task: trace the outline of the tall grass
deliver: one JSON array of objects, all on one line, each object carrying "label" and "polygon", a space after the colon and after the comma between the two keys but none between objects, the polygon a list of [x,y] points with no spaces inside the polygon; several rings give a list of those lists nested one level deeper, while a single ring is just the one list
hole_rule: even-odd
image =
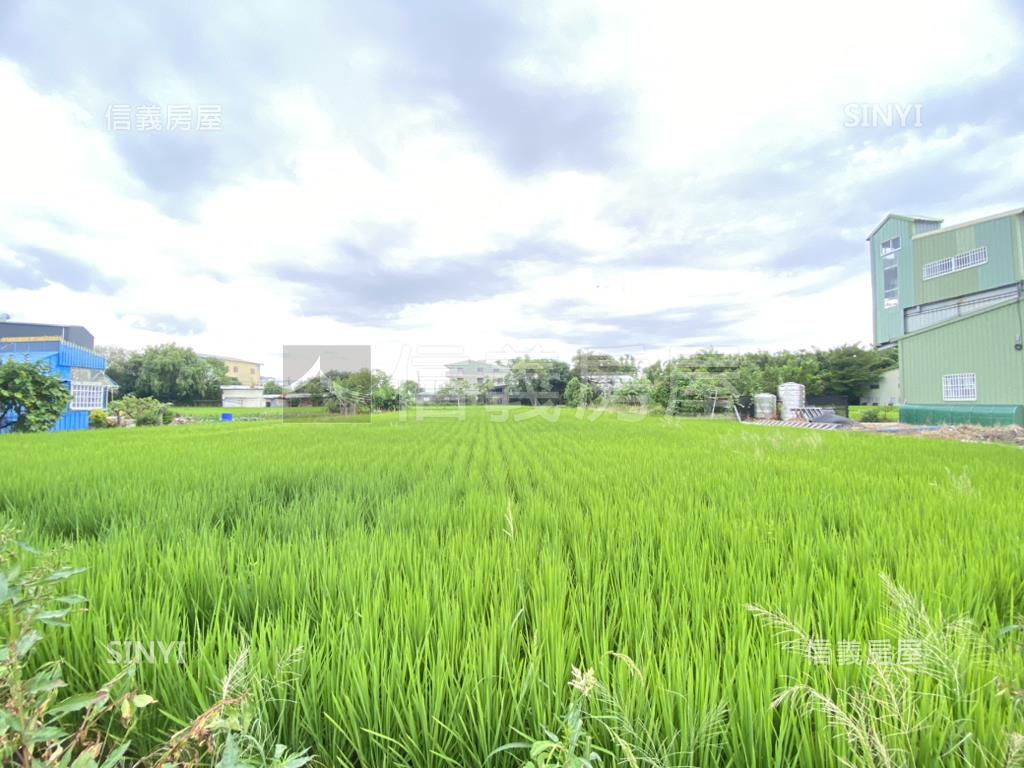
[{"label": "tall grass", "polygon": [[[254,674],[291,692],[262,702],[259,722],[282,743],[312,747],[324,764],[356,766],[475,766],[518,734],[539,734],[567,710],[571,693],[565,682],[572,667],[593,668],[632,727],[694,765],[834,766],[844,755],[822,714],[772,705],[778,690],[797,678],[825,685],[824,671],[783,649],[744,606],[768,605],[817,636],[840,640],[895,639],[880,571],[944,615],[968,615],[1008,670],[1018,657],[998,633],[1019,614],[1024,590],[1024,544],[1020,522],[1024,458],[1017,448],[899,440],[883,436],[752,429],[739,424],[575,419],[573,413],[496,421],[471,408],[467,419],[376,417],[369,425],[250,423],[4,437],[0,442],[0,510],[40,546],[68,542],[74,563],[90,567],[76,586],[92,604],[48,650],[64,658],[71,685],[97,687],[111,672],[110,641],[185,642],[184,663],[142,663],[139,685],[161,702],[135,739],[143,746],[217,700],[219,676],[244,647]],[[1017,723],[1011,698],[975,695],[963,712],[979,750],[999,754]],[[920,765],[954,764],[946,733],[922,727],[906,735]],[[644,672],[640,687],[610,652],[629,656]],[[851,682],[865,670],[845,667],[829,673]],[[486,765],[509,765],[514,758],[502,752]],[[708,722],[721,733],[708,740]]]}]

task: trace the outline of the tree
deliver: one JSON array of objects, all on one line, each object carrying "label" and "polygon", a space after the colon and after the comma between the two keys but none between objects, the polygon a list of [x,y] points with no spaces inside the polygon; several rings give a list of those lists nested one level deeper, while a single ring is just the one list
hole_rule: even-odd
[{"label": "tree", "polygon": [[779,384],[792,381],[803,384],[807,395],[817,395],[822,394],[824,388],[821,376],[821,366],[817,356],[813,353],[802,350],[795,352],[784,352],[777,355],[778,364],[776,381],[770,382],[774,385],[773,392]]},{"label": "tree", "polygon": [[476,393],[465,380],[456,380],[445,384],[437,390],[437,396],[440,400],[455,401],[460,405],[465,404],[470,397],[475,396]]},{"label": "tree", "polygon": [[752,396],[765,390],[765,377],[764,370],[751,361],[745,359],[736,370],[732,378],[734,388],[737,395],[742,396]]},{"label": "tree", "polygon": [[272,380],[265,383],[263,387],[264,394],[272,395],[277,394],[282,394],[284,391],[283,387],[275,381]]},{"label": "tree", "polygon": [[889,351],[866,350],[856,345],[846,345],[817,353],[821,371],[822,391],[831,394],[848,396],[851,401],[856,401],[870,388],[877,385],[882,373],[894,367],[895,358]]},{"label": "tree", "polygon": [[141,361],[141,355],[137,352],[114,346],[107,347],[97,347],[95,351],[107,360],[106,374],[119,385],[119,391],[123,394],[135,393]]},{"label": "tree", "polygon": [[585,382],[590,378],[621,374],[635,374],[637,370],[635,359],[630,355],[624,355],[618,358],[606,353],[599,353],[587,350],[578,350],[574,358],[570,374]]},{"label": "tree", "polygon": [[71,394],[60,379],[52,373],[47,365],[41,362],[23,362],[8,360],[0,365],[0,429],[8,428],[16,432],[37,432],[46,431],[53,427],[71,401]]},{"label": "tree", "polygon": [[405,408],[416,403],[416,397],[422,389],[416,381],[407,380],[400,385],[398,389],[400,407]]},{"label": "tree", "polygon": [[220,385],[238,381],[227,376],[227,367],[222,361],[198,356],[192,349],[170,344],[149,347],[141,352],[131,352],[118,348],[101,348],[98,352],[107,355],[108,363],[107,374],[120,385],[120,395],[133,395],[141,397],[153,397],[161,401],[189,404],[202,400],[220,400]]},{"label": "tree", "polygon": [[652,391],[651,383],[646,378],[641,378],[636,380],[624,382],[612,392],[611,398],[614,403],[622,405],[635,406],[645,406],[650,402]]},{"label": "tree", "polygon": [[351,384],[349,379],[329,379],[330,390],[325,399],[327,410],[332,412],[351,411],[358,411],[362,400],[361,394],[356,387]]},{"label": "tree", "polygon": [[393,385],[388,375],[379,370],[373,372],[371,382],[371,400],[373,410],[380,411],[397,410],[400,405],[400,393]]},{"label": "tree", "polygon": [[580,394],[581,384],[578,377],[573,376],[568,382],[564,391],[564,399],[567,406],[575,408],[581,406],[581,392]]},{"label": "tree", "polygon": [[551,402],[560,402],[571,376],[570,368],[565,362],[552,359],[533,359],[526,357],[513,360],[506,382],[510,398],[527,401],[535,405],[540,401]]}]

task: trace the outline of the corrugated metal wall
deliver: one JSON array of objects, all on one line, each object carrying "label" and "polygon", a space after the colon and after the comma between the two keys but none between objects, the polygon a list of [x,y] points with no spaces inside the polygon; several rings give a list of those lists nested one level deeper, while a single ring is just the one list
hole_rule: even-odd
[{"label": "corrugated metal wall", "polygon": [[[915,284],[916,303],[923,304],[994,288],[1021,280],[1018,238],[1019,216],[1010,216],[959,229],[941,230],[915,240],[913,250],[913,271],[906,277]],[[924,265],[970,251],[981,246],[987,247],[988,255],[987,263],[927,280],[923,278]]]},{"label": "corrugated metal wall", "polygon": [[84,430],[88,429],[89,425],[89,411],[75,411],[67,410],[57,422],[51,431],[58,432]]},{"label": "corrugated metal wall", "polygon": [[102,370],[106,369],[106,360],[90,350],[71,344],[63,343],[60,346],[58,365],[64,368],[85,368]]},{"label": "corrugated metal wall", "polygon": [[914,404],[943,404],[942,377],[949,374],[975,373],[977,377],[977,404],[1024,404],[1024,351],[1017,351],[1014,346],[1018,336],[1024,332],[1024,305],[1020,302],[1014,302],[905,337],[900,341],[899,348],[904,402]]},{"label": "corrugated metal wall", "polygon": [[[875,344],[880,344],[895,340],[903,334],[903,309],[916,303],[914,295],[914,283],[911,273],[913,267],[912,222],[894,217],[886,221],[870,240],[874,307]],[[897,258],[899,301],[897,306],[887,309],[884,305],[884,281],[881,252],[881,244],[894,237],[901,237],[901,249]]]},{"label": "corrugated metal wall", "polygon": [[[7,342],[0,351],[0,362],[4,359],[27,360],[35,362],[44,361],[48,363],[51,370],[65,382],[69,382],[72,374],[71,368],[85,368],[102,371],[106,368],[106,359],[85,348],[64,342]],[[66,410],[51,431],[57,432],[83,430],[88,429],[89,412]]]}]

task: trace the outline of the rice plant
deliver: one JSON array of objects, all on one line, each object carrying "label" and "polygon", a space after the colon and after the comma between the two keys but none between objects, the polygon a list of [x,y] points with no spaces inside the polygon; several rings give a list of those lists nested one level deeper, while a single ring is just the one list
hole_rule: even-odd
[{"label": "rice plant", "polygon": [[[828,694],[845,710],[871,674],[864,664],[832,670],[834,689],[823,668],[783,649],[745,607],[763,604],[816,636],[868,643],[898,637],[881,573],[927,602],[930,616],[963,616],[988,646],[988,661],[944,682],[944,705],[924,675],[912,679],[924,716],[910,722],[899,748],[934,765],[961,765],[965,754],[1011,758],[1010,734],[1022,732],[1014,696],[990,691],[993,674],[1020,690],[1020,650],[1001,632],[1022,612],[1024,556],[1019,510],[1024,491],[1021,453],[1012,447],[895,439],[885,436],[756,429],[733,423],[621,418],[571,410],[477,408],[373,417],[372,424],[297,424],[277,421],[13,436],[0,438],[0,512],[39,547],[65,546],[74,566],[88,566],[75,588],[90,598],[89,611],[69,617],[71,628],[42,641],[48,657],[62,658],[70,693],[98,689],[116,667],[109,648],[181,648],[137,664],[137,685],[160,702],[135,729],[132,746],[147,754],[216,703],[223,670],[246,648],[251,675],[288,694],[262,698],[249,715],[274,742],[310,748],[318,764],[346,766],[509,766],[522,756],[494,749],[559,723],[574,701],[566,675],[584,659],[616,703],[594,701],[594,715],[618,718],[615,733],[646,750],[640,765],[829,766],[855,759],[850,743],[836,739],[826,714],[773,704],[778,690],[798,680]],[[611,732],[595,721],[594,746],[605,765],[625,758]],[[627,656],[643,671],[643,684],[608,650]]]}]

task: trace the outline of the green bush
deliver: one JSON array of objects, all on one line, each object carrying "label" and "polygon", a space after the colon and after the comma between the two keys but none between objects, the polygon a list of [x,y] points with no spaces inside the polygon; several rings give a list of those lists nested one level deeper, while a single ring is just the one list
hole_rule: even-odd
[{"label": "green bush", "polygon": [[860,421],[864,423],[878,423],[884,421],[883,413],[878,407],[870,407],[862,410],[860,417]]},{"label": "green bush", "polygon": [[107,411],[100,409],[90,411],[89,420],[89,427],[95,429],[107,428],[109,425]]},{"label": "green bush", "polygon": [[127,395],[111,404],[111,408],[114,412],[134,420],[138,426],[156,426],[165,423],[165,415],[169,410],[167,406],[156,399],[151,397],[138,397],[131,395]]}]

